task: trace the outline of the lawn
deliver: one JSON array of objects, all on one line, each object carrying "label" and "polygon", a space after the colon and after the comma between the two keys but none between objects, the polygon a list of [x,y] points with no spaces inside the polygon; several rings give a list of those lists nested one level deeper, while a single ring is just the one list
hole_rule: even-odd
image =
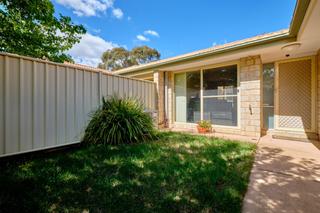
[{"label": "lawn", "polygon": [[11,212],[80,212],[84,211],[97,212],[240,212],[243,198],[247,188],[249,176],[254,156],[255,146],[251,144],[179,133],[162,132],[157,141],[153,142],[130,145],[110,146],[83,146],[66,150],[43,154],[37,154],[19,159],[0,162],[0,210]]}]

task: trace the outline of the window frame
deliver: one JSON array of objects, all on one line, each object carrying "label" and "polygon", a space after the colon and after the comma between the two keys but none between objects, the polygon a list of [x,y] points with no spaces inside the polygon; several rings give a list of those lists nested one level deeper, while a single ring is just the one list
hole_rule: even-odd
[{"label": "window frame", "polygon": [[[235,126],[229,126],[213,124],[212,126],[215,128],[239,129],[241,128],[241,112],[240,108],[241,104],[241,100],[240,79],[240,61],[236,60],[238,61],[231,61],[223,63],[220,63],[212,65],[198,67],[176,71],[173,72],[172,82],[173,88],[173,101],[173,110],[172,108],[173,114],[173,118],[172,119],[175,124],[181,124],[196,125],[196,123],[184,122],[180,122],[176,121],[176,113],[175,108],[176,110],[175,89],[175,75],[179,73],[183,73],[192,72],[200,70],[200,117],[202,121],[203,119],[203,113],[204,113],[203,109],[204,107],[203,102],[204,98],[209,98],[212,96],[208,96],[204,97],[203,92],[203,71],[209,69],[222,67],[227,66],[236,65],[237,67],[237,94],[235,95],[214,95],[216,97],[237,97],[237,125]],[[213,96],[211,97],[214,98]]]},{"label": "window frame", "polygon": [[[261,106],[262,112],[261,110],[262,116],[261,128],[263,131],[270,132],[271,132],[275,130],[275,114],[276,108],[275,103],[276,95],[275,97],[276,83],[276,63],[274,62],[269,62],[267,63],[263,63],[262,65],[261,82],[262,80],[261,89],[262,93],[261,94]],[[273,66],[274,72],[273,82],[274,80],[273,91],[273,100],[274,98],[273,105],[273,128],[266,127],[265,124],[265,108],[267,108],[268,107],[264,106],[265,102],[265,96],[264,85],[265,81],[264,74],[264,66],[270,64],[274,65]]]}]

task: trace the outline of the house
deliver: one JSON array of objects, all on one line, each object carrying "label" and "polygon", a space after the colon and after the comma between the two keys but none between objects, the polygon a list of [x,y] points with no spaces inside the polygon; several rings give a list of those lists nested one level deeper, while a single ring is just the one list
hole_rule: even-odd
[{"label": "house", "polygon": [[318,139],[320,131],[320,33],[320,0],[297,0],[292,20],[289,29],[257,36],[250,38],[193,52],[186,54],[141,65],[131,67],[116,71],[120,75],[153,81],[157,84],[158,106],[158,115],[159,123],[162,127],[194,129],[198,120],[211,120],[216,132],[227,133],[258,137],[262,135],[269,134],[280,137],[290,137]]}]

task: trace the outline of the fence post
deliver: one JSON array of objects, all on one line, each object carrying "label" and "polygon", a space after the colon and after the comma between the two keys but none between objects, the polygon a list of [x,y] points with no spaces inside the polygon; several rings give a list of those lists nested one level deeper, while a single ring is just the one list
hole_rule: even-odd
[{"label": "fence post", "polygon": [[99,102],[98,102],[100,106],[102,103],[102,73],[103,72],[99,71],[98,76],[98,88],[99,86],[98,90],[98,94]]}]

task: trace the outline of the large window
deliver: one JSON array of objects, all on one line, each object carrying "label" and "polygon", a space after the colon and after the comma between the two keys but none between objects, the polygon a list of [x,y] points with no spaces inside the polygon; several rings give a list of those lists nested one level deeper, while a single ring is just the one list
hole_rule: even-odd
[{"label": "large window", "polygon": [[176,102],[175,106],[176,122],[182,122],[195,123],[200,120],[201,116],[200,115],[200,71],[193,72],[181,73],[175,75],[175,88]]},{"label": "large window", "polygon": [[[175,113],[177,122],[182,122],[195,123],[201,119],[210,120],[214,125],[237,126],[238,115],[237,106],[238,99],[237,84],[237,65],[231,65],[233,66],[228,66],[192,72],[181,73],[175,74]],[[201,71],[203,76],[202,89],[203,94],[200,98],[201,90]],[[203,101],[203,106],[201,106],[201,97]],[[201,110],[203,113],[201,116]]]},{"label": "large window", "polygon": [[216,125],[233,126],[237,126],[237,65],[229,66],[204,70],[203,73],[203,120],[211,120],[212,123]]}]

